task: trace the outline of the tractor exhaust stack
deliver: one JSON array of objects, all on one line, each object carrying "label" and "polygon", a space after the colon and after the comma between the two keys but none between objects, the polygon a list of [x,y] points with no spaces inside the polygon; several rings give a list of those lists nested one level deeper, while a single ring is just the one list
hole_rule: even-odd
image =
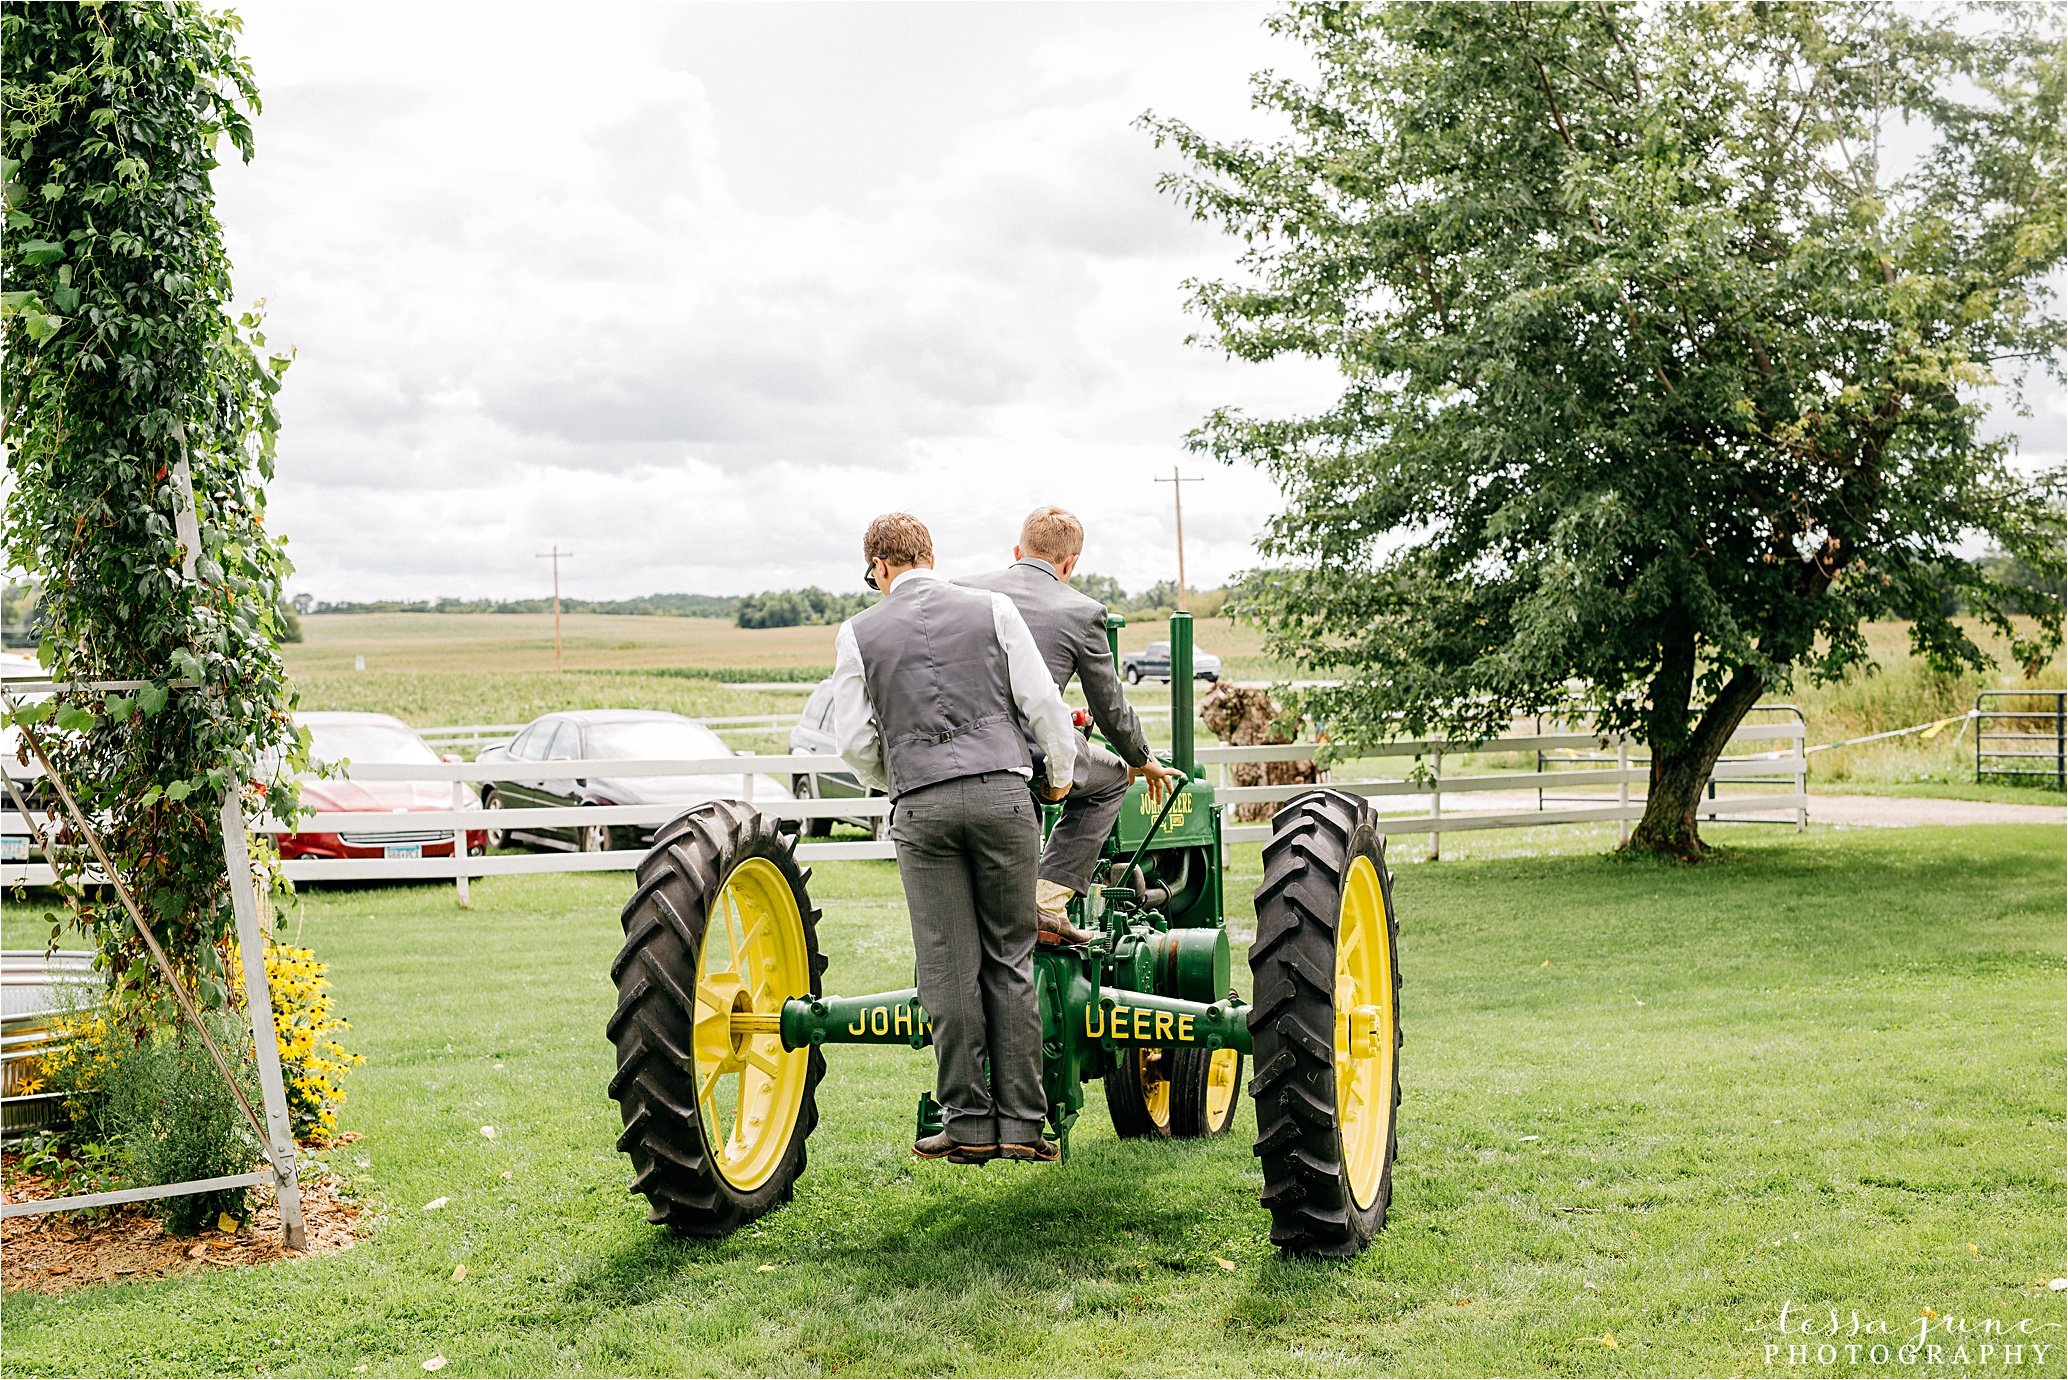
[{"label": "tractor exhaust stack", "polygon": [[1194,758],[1194,655],[1192,614],[1181,611],[1173,614],[1170,620],[1171,707],[1172,717],[1171,743],[1172,765],[1178,770],[1196,778],[1202,773]]}]

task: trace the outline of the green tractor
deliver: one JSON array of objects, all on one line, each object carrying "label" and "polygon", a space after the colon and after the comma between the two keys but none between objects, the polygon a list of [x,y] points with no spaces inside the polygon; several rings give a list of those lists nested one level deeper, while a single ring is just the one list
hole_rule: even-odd
[{"label": "green tractor", "polygon": [[[1088,1080],[1102,1080],[1111,1123],[1122,1138],[1218,1136],[1233,1125],[1247,1056],[1272,1241],[1290,1253],[1338,1256],[1357,1254],[1383,1224],[1390,1197],[1398,1099],[1397,928],[1383,846],[1368,802],[1342,791],[1312,790],[1276,813],[1255,903],[1251,1003],[1230,986],[1230,948],[1223,905],[1222,809],[1193,759],[1191,617],[1172,617],[1173,762],[1188,778],[1157,807],[1138,782],[1106,847],[1098,887],[1075,903],[1074,922],[1098,936],[1085,946],[1036,946],[1049,1126],[1066,1152]],[[794,836],[743,802],[714,802],[690,810],[660,831],[622,916],[626,941],[611,970],[619,998],[607,1030],[618,1059],[610,1090],[624,1118],[618,1147],[630,1156],[652,1221],[689,1236],[722,1237],[789,1199],[803,1170],[829,1043],[928,1045],[931,1026],[913,988],[858,996],[829,996],[808,877],[792,855]],[[918,1134],[939,1130],[939,1110],[929,1092],[919,1097]]]}]

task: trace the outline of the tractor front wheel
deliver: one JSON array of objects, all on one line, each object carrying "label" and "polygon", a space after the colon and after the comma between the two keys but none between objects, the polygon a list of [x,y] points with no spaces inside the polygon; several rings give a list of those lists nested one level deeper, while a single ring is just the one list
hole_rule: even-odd
[{"label": "tractor front wheel", "polygon": [[1175,1136],[1192,1138],[1224,1134],[1234,1122],[1243,1071],[1243,1056],[1238,1050],[1188,1047],[1175,1050],[1172,1068],[1172,1132]]},{"label": "tractor front wheel", "polygon": [[787,997],[818,995],[823,968],[805,874],[775,823],[740,801],[714,801],[694,808],[664,827],[639,867],[637,890],[622,914],[626,941],[611,971],[619,997],[607,1030],[618,1058],[609,1093],[620,1105],[624,1129],[616,1145],[630,1157],[636,1174],[630,1188],[650,1201],[649,1220],[687,1236],[722,1237],[787,1200],[806,1163],[805,1144],[818,1119],[814,1093],[826,1066],[817,1046],[786,1052],[772,1024]]},{"label": "tractor front wheel", "polygon": [[1123,1138],[1167,1139],[1173,1132],[1172,1074],[1174,1050],[1144,1046],[1121,1046],[1115,1050],[1115,1063],[1103,1080],[1107,1104],[1116,1133]]},{"label": "tractor front wheel", "polygon": [[1266,1182],[1261,1201],[1273,1217],[1271,1240],[1289,1254],[1355,1256],[1384,1224],[1391,1196],[1399,1088],[1397,921],[1377,818],[1368,801],[1344,792],[1320,789],[1299,797],[1279,811],[1263,855],[1264,878],[1256,893],[1257,937],[1250,950],[1255,1002],[1249,1016],[1256,1073],[1250,1089],[1257,1116],[1256,1150]]}]

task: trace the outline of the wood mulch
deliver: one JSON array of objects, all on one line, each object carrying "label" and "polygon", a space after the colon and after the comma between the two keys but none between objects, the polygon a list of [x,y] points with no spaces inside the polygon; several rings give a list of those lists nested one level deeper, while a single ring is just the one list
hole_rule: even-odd
[{"label": "wood mulch", "polygon": [[[371,1211],[344,1196],[341,1181],[313,1166],[300,1184],[309,1250],[293,1252],[283,1246],[276,1194],[269,1185],[252,1189],[249,1220],[233,1234],[213,1229],[188,1237],[169,1236],[150,1211],[153,1204],[127,1204],[115,1208],[8,1218],[0,1222],[0,1288],[58,1293],[115,1282],[129,1282],[252,1265],[349,1249],[371,1224]],[[0,1157],[6,1203],[63,1196],[47,1178],[21,1170],[15,1154]]]}]

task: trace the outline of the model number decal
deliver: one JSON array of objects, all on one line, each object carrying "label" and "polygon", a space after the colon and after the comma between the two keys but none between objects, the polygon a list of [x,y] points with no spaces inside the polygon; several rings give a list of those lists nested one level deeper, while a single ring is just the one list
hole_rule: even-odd
[{"label": "model number decal", "polygon": [[[1175,830],[1183,826],[1189,819],[1195,798],[1190,791],[1179,794],[1172,805],[1165,825],[1166,829]],[[1137,796],[1137,813],[1153,821],[1163,807],[1153,801],[1146,789]]]}]

